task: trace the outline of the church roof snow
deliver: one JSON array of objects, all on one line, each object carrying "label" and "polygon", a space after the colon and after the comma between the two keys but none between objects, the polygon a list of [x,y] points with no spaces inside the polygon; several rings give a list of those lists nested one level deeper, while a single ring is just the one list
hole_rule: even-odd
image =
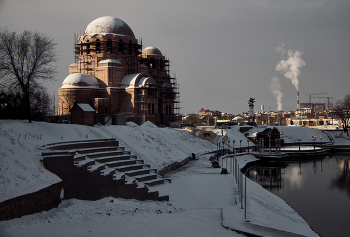
[{"label": "church roof snow", "polygon": [[133,32],[129,26],[123,21],[115,17],[109,16],[105,16],[96,19],[89,24],[84,31],[83,35],[105,34],[114,34],[127,36],[135,38],[135,36]]},{"label": "church roof snow", "polygon": [[147,74],[143,73],[138,73],[140,74],[129,74],[124,77],[121,83],[123,88],[133,88],[144,87],[148,84],[155,84],[155,80]]},{"label": "church roof snow", "polygon": [[87,74],[77,73],[73,73],[66,77],[62,84],[62,87],[60,88],[79,88],[98,89],[99,87],[98,81],[94,76]]}]

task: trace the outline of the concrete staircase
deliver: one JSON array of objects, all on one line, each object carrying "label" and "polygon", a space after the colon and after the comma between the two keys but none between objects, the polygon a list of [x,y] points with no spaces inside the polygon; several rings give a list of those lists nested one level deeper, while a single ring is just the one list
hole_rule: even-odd
[{"label": "concrete staircase", "polygon": [[[119,147],[119,142],[114,139],[103,139],[99,140],[90,140],[66,142],[46,145],[42,147],[47,151],[42,152],[44,167],[61,177],[64,181],[65,197],[72,198],[76,198],[92,200],[99,199],[105,196],[110,196],[143,200],[155,200],[160,201],[169,200],[169,196],[159,196],[159,192],[149,192],[149,187],[165,183],[166,182],[171,182],[171,180],[162,178],[155,169],[151,169],[149,165],[145,164],[143,160],[138,160],[136,156],[131,155],[131,151],[125,151],[124,147]],[[68,195],[66,189],[69,191]]]}]

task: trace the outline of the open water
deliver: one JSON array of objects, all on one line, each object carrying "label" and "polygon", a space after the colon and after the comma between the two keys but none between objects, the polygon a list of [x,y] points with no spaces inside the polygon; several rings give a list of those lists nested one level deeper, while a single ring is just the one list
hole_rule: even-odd
[{"label": "open water", "polygon": [[259,166],[248,169],[246,172],[247,177],[263,186],[266,189],[280,197],[288,203],[292,207],[308,222],[312,229],[321,236],[330,237],[350,236],[350,155],[343,155],[327,156],[327,158],[297,163],[286,163],[276,167],[268,166]]}]

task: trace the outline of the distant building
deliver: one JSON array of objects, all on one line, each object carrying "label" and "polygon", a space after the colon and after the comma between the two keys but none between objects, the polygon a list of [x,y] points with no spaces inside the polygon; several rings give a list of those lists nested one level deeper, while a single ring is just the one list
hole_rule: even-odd
[{"label": "distant building", "polygon": [[198,116],[221,116],[221,112],[216,110],[210,111],[212,110],[206,109],[205,111],[202,107],[198,113]]},{"label": "distant building", "polygon": [[62,87],[58,89],[58,115],[68,114],[75,102],[88,104],[100,114],[121,114],[126,116],[126,120],[141,124],[149,120],[157,125],[165,125],[177,121],[179,113],[179,93],[176,78],[170,77],[169,61],[156,47],[146,47],[141,51],[142,47],[139,43],[130,27],[123,21],[114,17],[106,16],[94,20],[87,26],[82,35],[75,39],[75,62],[70,65],[69,74],[62,83]]},{"label": "distant building", "polygon": [[300,103],[300,110],[301,110],[306,113],[314,112],[321,113],[325,112],[325,108],[326,104],[324,103]]}]

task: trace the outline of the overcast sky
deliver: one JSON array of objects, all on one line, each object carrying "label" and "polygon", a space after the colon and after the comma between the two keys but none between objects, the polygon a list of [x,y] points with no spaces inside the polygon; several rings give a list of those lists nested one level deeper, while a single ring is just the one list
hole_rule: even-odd
[{"label": "overcast sky", "polygon": [[[256,98],[255,109],[260,111],[261,104],[268,110],[277,110],[277,102],[278,94],[281,99],[280,105],[284,111],[296,110],[296,97],[297,91],[291,80],[283,75],[290,69],[288,62],[291,62],[292,72],[299,84],[300,102],[309,102],[309,93],[329,93],[317,96],[333,97],[333,101],[341,99],[350,92],[350,0],[177,0],[100,0],[96,1],[84,0],[0,0],[0,27],[6,27],[11,31],[21,32],[25,30],[42,32],[55,40],[59,57],[56,81],[46,84],[50,93],[56,93],[68,73],[69,65],[74,62],[73,53],[74,33],[80,34],[91,21],[102,16],[114,16],[126,22],[131,28],[137,38],[143,38],[143,47],[152,46],[156,47],[171,60],[171,75],[176,75],[180,90],[181,114],[197,113],[201,108],[236,114],[248,111],[248,101],[250,97]],[[276,65],[284,62],[287,71],[276,71]],[[312,102],[327,102],[327,98],[314,98]],[[288,49],[291,53],[288,57]]]}]

